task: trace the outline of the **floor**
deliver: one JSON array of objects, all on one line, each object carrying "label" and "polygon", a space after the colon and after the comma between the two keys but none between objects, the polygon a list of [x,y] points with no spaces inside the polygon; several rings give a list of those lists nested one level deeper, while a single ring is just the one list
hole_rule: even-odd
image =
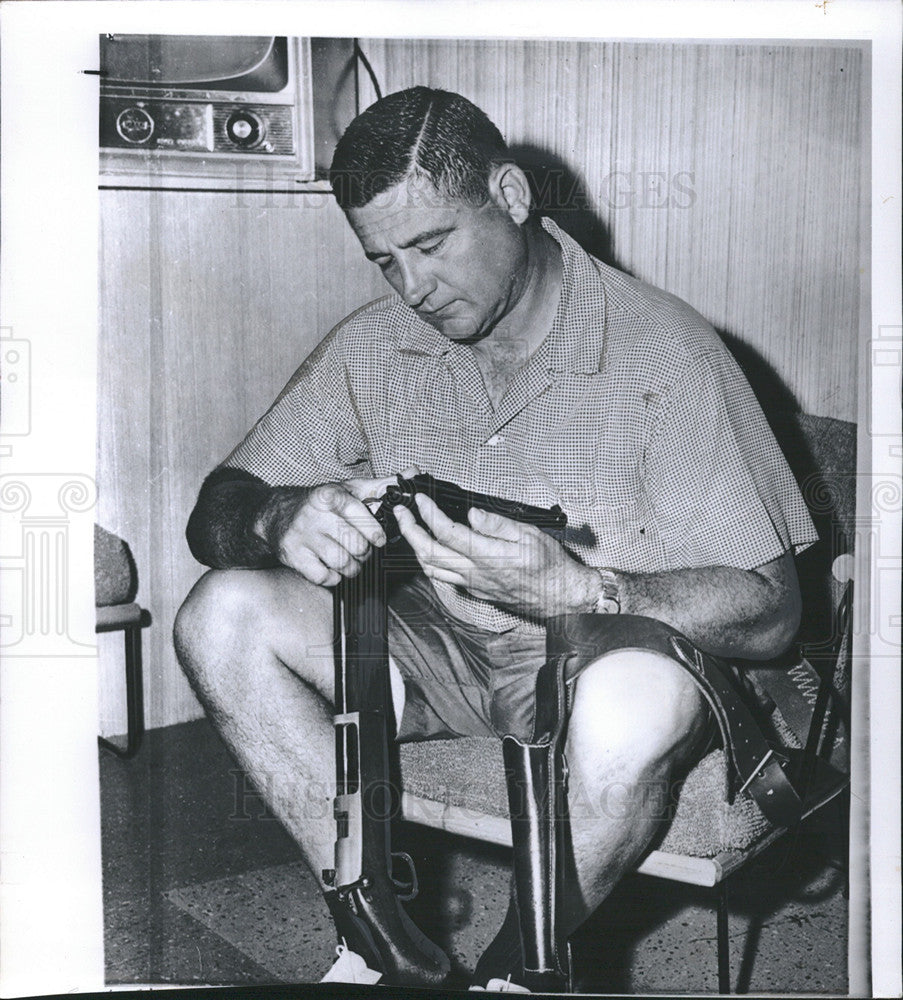
[{"label": "floor", "polygon": [[[333,962],[335,941],[327,911],[293,844],[250,787],[205,719],[150,731],[137,757],[127,762],[101,750],[106,970],[108,984],[265,984],[318,982]],[[830,808],[805,826],[794,845],[787,838],[735,878],[731,895],[732,988],[741,992],[845,995],[846,991],[846,913],[835,812]],[[610,897],[574,941],[579,990],[594,993],[704,993],[716,991],[715,916],[705,891],[633,875]],[[501,922],[508,895],[507,850],[404,824],[394,845],[414,856],[421,884],[420,896],[407,909],[418,925],[450,954],[461,984]]]}]

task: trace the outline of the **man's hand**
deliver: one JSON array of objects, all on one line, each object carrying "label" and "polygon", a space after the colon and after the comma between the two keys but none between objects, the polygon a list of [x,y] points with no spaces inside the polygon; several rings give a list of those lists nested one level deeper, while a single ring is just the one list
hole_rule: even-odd
[{"label": "man's hand", "polygon": [[413,549],[426,575],[431,579],[461,586],[476,597],[496,603],[533,617],[543,618],[555,615],[588,610],[598,596],[599,580],[595,572],[579,563],[555,540],[537,528],[494,514],[471,508],[469,513],[470,527],[453,522],[425,495],[417,495],[416,502],[429,533],[418,525],[410,511],[400,506],[394,511],[402,533]]},{"label": "man's hand", "polygon": [[395,476],[378,479],[352,479],[337,483],[328,483],[313,488],[280,525],[277,539],[270,539],[282,564],[293,569],[310,582],[322,586],[334,586],[344,577],[349,578],[357,575],[373,546],[380,547],[386,543],[386,536],[364,500],[381,496],[389,485],[396,482]]}]

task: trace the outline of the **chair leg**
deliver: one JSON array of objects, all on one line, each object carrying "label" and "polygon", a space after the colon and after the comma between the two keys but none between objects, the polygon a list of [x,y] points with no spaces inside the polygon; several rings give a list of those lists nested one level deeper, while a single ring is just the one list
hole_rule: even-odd
[{"label": "chair leg", "polygon": [[729,941],[728,904],[728,893],[727,880],[723,880],[717,887],[717,947],[718,969],[718,988],[721,995],[731,994]]},{"label": "chair leg", "polygon": [[131,625],[125,629],[125,657],[127,720],[127,743],[125,748],[121,748],[108,739],[99,738],[100,745],[122,759],[130,759],[136,755],[140,747],[144,732],[142,652],[141,635],[141,625]]}]

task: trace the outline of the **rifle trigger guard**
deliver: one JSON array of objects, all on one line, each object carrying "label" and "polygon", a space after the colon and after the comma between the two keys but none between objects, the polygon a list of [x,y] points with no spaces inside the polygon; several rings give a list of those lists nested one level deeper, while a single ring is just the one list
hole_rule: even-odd
[{"label": "rifle trigger guard", "polygon": [[409,878],[408,882],[397,879],[392,874],[391,880],[395,888],[397,897],[404,902],[412,900],[418,895],[419,889],[419,883],[417,877],[415,865],[410,855],[405,852],[392,852],[391,856],[393,860],[400,859],[404,861],[408,868]]}]

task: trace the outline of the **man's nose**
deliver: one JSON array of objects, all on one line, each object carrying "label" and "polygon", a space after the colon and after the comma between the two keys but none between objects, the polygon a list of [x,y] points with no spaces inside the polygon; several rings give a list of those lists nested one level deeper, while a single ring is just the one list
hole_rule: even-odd
[{"label": "man's nose", "polygon": [[401,294],[406,304],[412,308],[417,309],[435,288],[435,281],[427,262],[420,262],[409,259],[400,262],[400,269],[402,281]]}]

